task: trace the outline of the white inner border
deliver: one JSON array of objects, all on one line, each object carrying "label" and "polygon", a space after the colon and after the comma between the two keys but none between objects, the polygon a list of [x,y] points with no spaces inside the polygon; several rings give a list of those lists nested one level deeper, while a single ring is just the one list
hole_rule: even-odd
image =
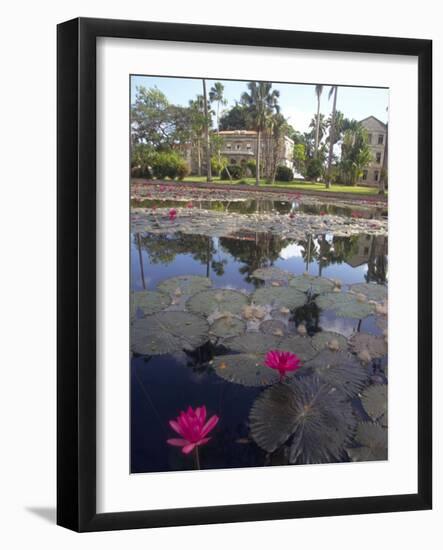
[{"label": "white inner border", "polygon": [[[189,44],[159,41],[102,38],[97,41],[97,224],[98,249],[97,310],[98,334],[97,365],[98,369],[97,420],[97,512],[103,512],[366,496],[417,493],[417,130],[417,58],[408,56],[368,55],[269,48]],[[201,471],[129,475],[129,299],[129,228],[128,177],[129,155],[129,74],[264,80],[279,82],[319,82],[390,87],[389,166],[389,438],[389,460],[385,462]]]}]

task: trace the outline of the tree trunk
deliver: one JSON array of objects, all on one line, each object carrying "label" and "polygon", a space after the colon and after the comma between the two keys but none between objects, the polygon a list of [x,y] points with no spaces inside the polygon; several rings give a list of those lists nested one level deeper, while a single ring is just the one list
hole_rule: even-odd
[{"label": "tree trunk", "polygon": [[334,94],[332,115],[330,133],[330,144],[328,154],[328,164],[327,175],[326,188],[330,189],[331,185],[331,181],[332,177],[331,173],[332,161],[333,150],[335,138],[335,123],[336,113],[337,91],[337,85],[334,88]]},{"label": "tree trunk", "polygon": [[198,171],[198,176],[201,176],[201,149],[200,140],[197,140],[197,153]]},{"label": "tree trunk", "polygon": [[259,186],[260,174],[260,159],[261,139],[261,132],[259,128],[257,131],[257,136],[256,163],[256,186]]},{"label": "tree trunk", "polygon": [[205,79],[202,79],[203,87],[204,108],[205,122],[205,132],[206,152],[207,174],[207,182],[211,182],[212,178],[211,169],[211,156],[210,145],[209,132],[208,111],[207,98],[206,87],[206,83]]},{"label": "tree trunk", "polygon": [[314,158],[317,158],[318,154],[319,140],[319,131],[320,121],[319,117],[320,113],[320,96],[318,96],[317,101],[317,111],[316,128],[315,143]]}]

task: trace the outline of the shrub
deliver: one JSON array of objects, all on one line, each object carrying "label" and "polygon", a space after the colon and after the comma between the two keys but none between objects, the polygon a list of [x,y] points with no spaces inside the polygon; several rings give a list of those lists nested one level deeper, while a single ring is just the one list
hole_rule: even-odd
[{"label": "shrub", "polygon": [[256,175],[256,161],[254,160],[250,160],[246,163],[246,167],[250,174],[250,177],[255,177]]},{"label": "shrub", "polygon": [[135,177],[151,179],[153,177],[153,173],[152,166],[153,160],[156,154],[154,150],[149,146],[145,144],[137,144],[132,148],[131,163],[131,176]]},{"label": "shrub", "polygon": [[243,173],[243,167],[239,164],[232,164],[225,167],[224,167],[220,174],[220,179],[230,179],[230,177],[235,180],[238,180],[242,178],[244,174]]},{"label": "shrub", "polygon": [[289,182],[293,180],[293,173],[292,169],[286,166],[282,165],[277,167],[276,176],[276,180],[278,181]]},{"label": "shrub", "polygon": [[155,177],[161,179],[168,178],[173,179],[177,178],[182,179],[188,174],[188,166],[185,160],[180,155],[175,152],[158,152],[153,156],[152,163],[152,168]]},{"label": "shrub", "polygon": [[224,157],[212,157],[211,160],[211,166],[212,174],[218,176],[220,175],[224,168],[228,165],[228,160]]},{"label": "shrub", "polygon": [[323,166],[322,162],[318,159],[313,159],[311,160],[310,160],[307,166],[307,177],[312,180],[316,180],[322,176],[323,172]]}]

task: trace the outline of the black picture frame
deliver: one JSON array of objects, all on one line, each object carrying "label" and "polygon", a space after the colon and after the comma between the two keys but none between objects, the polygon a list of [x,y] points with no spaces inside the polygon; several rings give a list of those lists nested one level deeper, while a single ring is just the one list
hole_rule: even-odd
[{"label": "black picture frame", "polygon": [[[79,532],[294,518],[431,509],[432,505],[432,246],[432,44],[430,40],[336,34],[150,22],[80,18],[58,24],[57,174],[58,186],[57,214],[58,246],[57,403],[57,524]],[[98,37],[142,39],[351,52],[406,55],[418,57],[418,414],[418,490],[416,494],[220,506],[112,513],[96,513],[96,205],[96,41]]]}]

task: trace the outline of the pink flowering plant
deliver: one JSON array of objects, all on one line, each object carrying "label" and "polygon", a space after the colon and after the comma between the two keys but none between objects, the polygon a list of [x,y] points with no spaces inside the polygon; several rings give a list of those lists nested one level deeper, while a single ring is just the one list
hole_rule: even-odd
[{"label": "pink flowering plant", "polygon": [[277,350],[271,350],[266,353],[265,359],[265,365],[269,367],[278,371],[280,376],[280,381],[282,381],[285,377],[288,372],[292,372],[297,370],[301,367],[301,363],[300,359],[297,355],[290,352]]},{"label": "pink flowering plant", "polygon": [[206,421],[207,415],[206,407],[204,405],[193,409],[190,405],[186,411],[181,411],[179,416],[174,420],[170,420],[168,425],[181,437],[166,440],[168,444],[174,446],[182,447],[182,453],[186,455],[194,451],[197,467],[200,468],[198,452],[198,447],[204,445],[209,442],[211,438],[207,435],[215,428],[220,418],[215,414]]}]

